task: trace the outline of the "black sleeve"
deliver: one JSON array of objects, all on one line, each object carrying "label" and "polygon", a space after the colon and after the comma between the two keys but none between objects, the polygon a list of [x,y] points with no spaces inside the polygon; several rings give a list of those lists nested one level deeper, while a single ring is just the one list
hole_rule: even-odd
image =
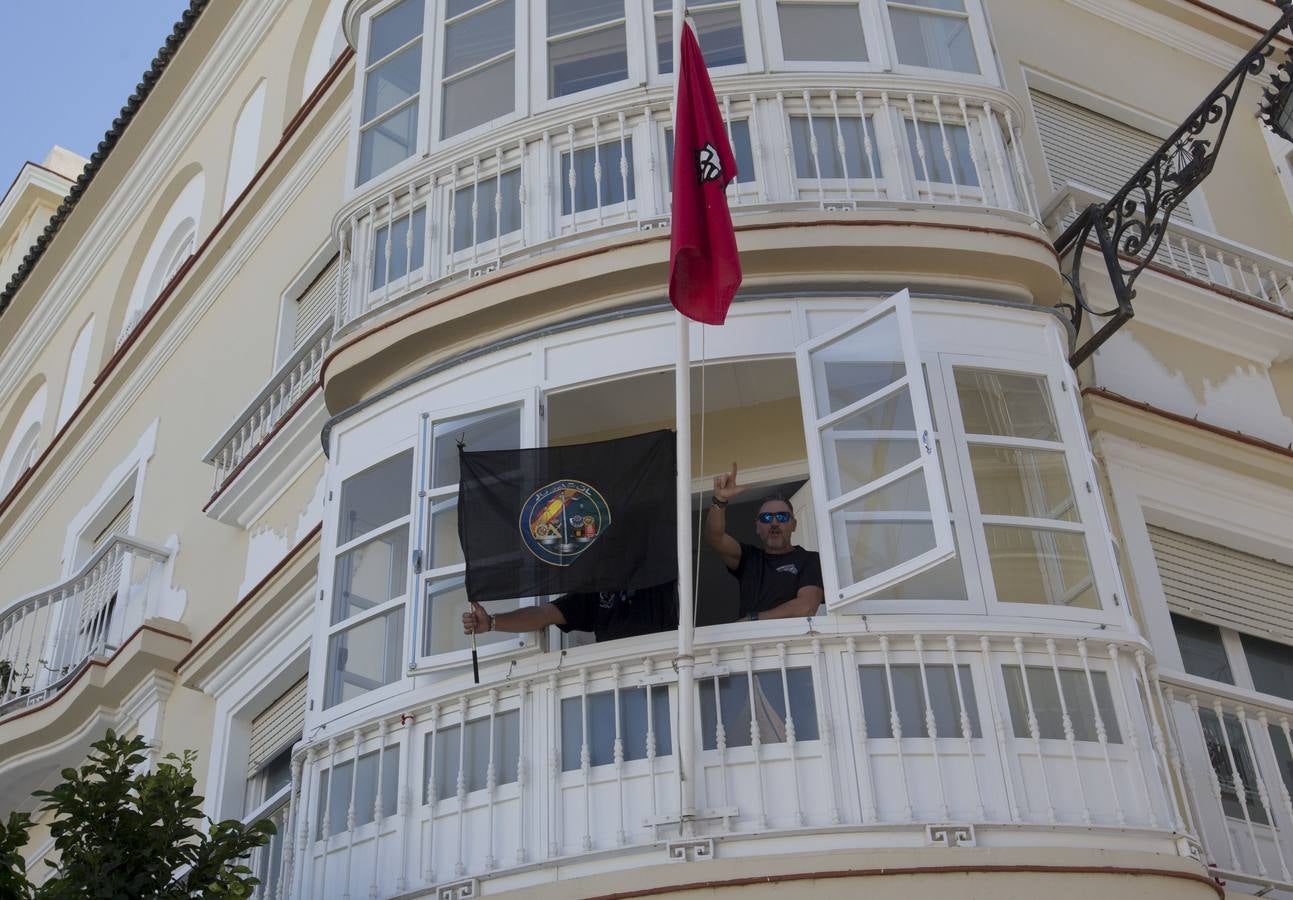
[{"label": "black sleeve", "polygon": [[751,558],[751,552],[754,548],[744,543],[739,543],[740,551],[740,555],[738,563],[735,569],[724,567],[731,575],[739,580],[742,576],[744,570]]},{"label": "black sleeve", "polygon": [[597,595],[586,593],[572,593],[557,598],[553,603],[561,613],[566,623],[558,626],[563,632],[578,631],[594,631],[593,612]]},{"label": "black sleeve", "polygon": [[818,552],[808,551],[800,571],[796,586],[797,589],[807,586],[815,586],[824,589],[820,558]]}]

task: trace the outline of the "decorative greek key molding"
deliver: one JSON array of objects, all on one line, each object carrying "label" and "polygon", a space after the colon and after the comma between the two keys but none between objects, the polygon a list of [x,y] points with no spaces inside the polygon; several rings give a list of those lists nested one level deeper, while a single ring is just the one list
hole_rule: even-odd
[{"label": "decorative greek key molding", "polygon": [[715,859],[714,842],[712,838],[697,838],[672,841],[668,842],[667,849],[669,862],[705,861]]},{"label": "decorative greek key molding", "polygon": [[977,847],[977,841],[974,826],[970,824],[932,824],[926,826],[927,843],[932,846],[939,846],[948,848],[959,847]]}]

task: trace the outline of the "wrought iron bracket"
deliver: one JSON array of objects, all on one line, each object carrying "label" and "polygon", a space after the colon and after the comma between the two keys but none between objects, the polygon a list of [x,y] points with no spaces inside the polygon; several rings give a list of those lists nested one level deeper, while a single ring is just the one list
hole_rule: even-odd
[{"label": "wrought iron bracket", "polygon": [[[1059,304],[1067,310],[1076,336],[1081,333],[1084,315],[1107,320],[1074,349],[1068,361],[1075,368],[1091,356],[1114,332],[1134,316],[1132,304],[1137,277],[1148,267],[1161,246],[1171,214],[1210,174],[1246,82],[1262,73],[1274,51],[1274,41],[1284,28],[1293,29],[1293,0],[1280,0],[1280,17],[1202,102],[1108,202],[1087,206],[1054,243],[1061,262],[1061,274],[1073,293],[1073,304]],[[1097,309],[1091,305],[1081,282],[1083,250],[1092,243],[1101,251],[1116,300],[1112,309]]]}]

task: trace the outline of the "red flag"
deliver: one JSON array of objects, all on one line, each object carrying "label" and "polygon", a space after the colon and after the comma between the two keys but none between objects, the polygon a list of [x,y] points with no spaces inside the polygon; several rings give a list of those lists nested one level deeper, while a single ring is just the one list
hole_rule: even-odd
[{"label": "red flag", "polygon": [[737,165],[698,42],[689,24],[684,23],[681,37],[675,129],[672,192],[673,197],[669,292],[672,305],[687,317],[708,324],[723,324],[729,307],[742,279],[739,258],[725,188],[737,175]]}]

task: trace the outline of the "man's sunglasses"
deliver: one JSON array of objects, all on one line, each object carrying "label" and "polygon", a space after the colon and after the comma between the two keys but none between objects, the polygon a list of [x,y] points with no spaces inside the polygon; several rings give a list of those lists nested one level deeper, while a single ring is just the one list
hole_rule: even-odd
[{"label": "man's sunglasses", "polygon": [[791,517],[791,513],[782,511],[776,512],[762,512],[758,514],[757,518],[759,522],[766,524],[772,523],[774,521],[781,523],[786,523],[790,521]]}]

